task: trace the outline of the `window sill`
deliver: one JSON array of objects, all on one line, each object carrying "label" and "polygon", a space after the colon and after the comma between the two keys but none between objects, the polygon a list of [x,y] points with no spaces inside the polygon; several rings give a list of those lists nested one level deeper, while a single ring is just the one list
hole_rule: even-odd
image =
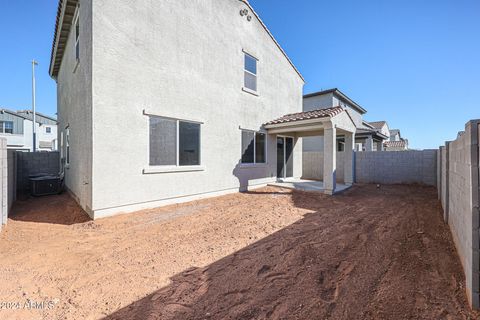
[{"label": "window sill", "polygon": [[190,172],[205,171],[205,167],[201,166],[171,166],[173,167],[168,166],[162,167],[164,166],[160,166],[158,167],[152,167],[144,168],[143,170],[143,174],[156,174],[165,173],[186,172]]},{"label": "window sill", "polygon": [[242,87],[242,91],[246,92],[247,93],[251,94],[258,97],[259,95],[257,91],[254,91],[245,87]]},{"label": "window sill", "polygon": [[268,166],[268,164],[266,163],[257,163],[259,164],[251,163],[241,163],[239,166],[239,168],[243,169],[258,168],[263,168]]}]

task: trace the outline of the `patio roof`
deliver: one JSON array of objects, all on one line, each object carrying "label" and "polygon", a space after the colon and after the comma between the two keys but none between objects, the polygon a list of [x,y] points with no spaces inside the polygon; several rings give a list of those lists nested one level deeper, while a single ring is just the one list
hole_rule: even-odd
[{"label": "patio roof", "polygon": [[320,109],[303,112],[288,114],[263,124],[270,134],[289,133],[294,133],[298,136],[322,135],[324,129],[334,128],[341,132],[346,132],[355,133],[356,129],[355,124],[346,110],[341,107],[332,107],[334,108]]},{"label": "patio roof", "polygon": [[266,123],[265,125],[271,125],[280,123],[284,123],[298,121],[303,120],[320,118],[333,117],[338,114],[339,114],[345,110],[340,107],[335,107],[331,108],[323,109],[318,109],[309,111],[290,114],[285,115],[279,118]]}]

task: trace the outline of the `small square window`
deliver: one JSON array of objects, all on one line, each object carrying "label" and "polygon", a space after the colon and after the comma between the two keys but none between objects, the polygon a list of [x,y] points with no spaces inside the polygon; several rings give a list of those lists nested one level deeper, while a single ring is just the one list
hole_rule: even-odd
[{"label": "small square window", "polygon": [[45,132],[49,134],[50,132],[51,134],[51,127],[46,127],[45,130]]}]

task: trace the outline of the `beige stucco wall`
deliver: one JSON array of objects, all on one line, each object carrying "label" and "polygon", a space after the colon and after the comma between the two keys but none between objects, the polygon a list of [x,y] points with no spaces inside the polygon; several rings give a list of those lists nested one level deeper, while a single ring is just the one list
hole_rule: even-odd
[{"label": "beige stucco wall", "polygon": [[[267,165],[243,166],[239,164],[241,156],[241,128],[257,130],[266,122],[288,113],[301,111],[303,81],[255,17],[250,22],[238,12],[248,7],[239,0],[151,1],[106,0],[93,3],[93,135],[92,208],[96,217],[184,200],[204,194],[217,194],[246,188],[246,180],[251,185],[264,183],[276,178],[276,150],[275,135],[268,138],[268,161]],[[143,114],[143,109],[156,115],[203,122],[201,135],[202,171],[148,174],[141,171],[148,167],[148,148],[149,130],[148,117]],[[244,55],[243,50],[258,58],[258,97],[242,91]],[[301,138],[295,145],[294,176],[301,177]]]}]

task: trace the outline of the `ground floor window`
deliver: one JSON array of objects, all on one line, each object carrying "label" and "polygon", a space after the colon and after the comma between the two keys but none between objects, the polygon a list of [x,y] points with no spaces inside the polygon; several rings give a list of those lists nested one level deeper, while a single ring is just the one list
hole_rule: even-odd
[{"label": "ground floor window", "polygon": [[242,130],[242,134],[241,138],[242,142],[242,154],[241,163],[245,164],[266,163],[266,134],[264,133],[246,130]]},{"label": "ground floor window", "polygon": [[200,165],[200,141],[201,125],[198,123],[156,116],[149,116],[149,164],[152,166],[189,166]]}]

